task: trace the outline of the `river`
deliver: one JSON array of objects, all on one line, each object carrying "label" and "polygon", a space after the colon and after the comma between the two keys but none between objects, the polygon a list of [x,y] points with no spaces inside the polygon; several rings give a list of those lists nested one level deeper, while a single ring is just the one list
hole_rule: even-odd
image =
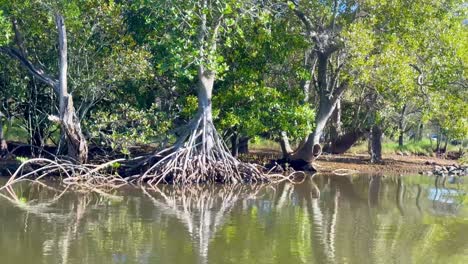
[{"label": "river", "polygon": [[109,195],[69,190],[62,194],[63,186],[56,183],[39,184],[23,183],[1,192],[0,203],[0,264],[107,263],[357,263],[468,263],[468,199],[466,195],[468,184],[448,179],[444,186],[433,177],[421,176],[386,177],[381,175],[359,176],[339,176],[317,175],[307,178],[300,184],[282,183],[274,185],[196,186],[185,188],[165,185],[145,189],[127,187],[112,191]]}]

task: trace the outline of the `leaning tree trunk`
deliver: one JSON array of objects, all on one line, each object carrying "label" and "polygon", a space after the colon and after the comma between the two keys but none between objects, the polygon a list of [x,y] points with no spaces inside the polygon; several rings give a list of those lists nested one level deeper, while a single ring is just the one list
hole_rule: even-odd
[{"label": "leaning tree trunk", "polygon": [[448,152],[447,150],[449,139],[449,138],[446,134],[445,139],[445,141],[443,151],[445,154],[446,156]]},{"label": "leaning tree trunk", "polygon": [[381,163],[382,161],[382,131],[380,126],[376,124],[372,126],[369,139],[370,150],[369,151],[370,153],[371,163]]},{"label": "leaning tree trunk", "polygon": [[328,73],[328,68],[329,58],[333,49],[330,47],[329,51],[317,52],[317,81],[319,101],[319,105],[316,117],[315,118],[315,129],[313,133],[309,134],[305,143],[305,144],[300,147],[291,155],[290,159],[295,160],[304,161],[309,163],[316,159],[321,153],[320,139],[327,123],[333,113],[337,103],[347,86],[346,82],[337,85],[337,76],[334,76],[335,80],[331,82],[332,77]]},{"label": "leaning tree trunk", "polygon": [[363,132],[359,130],[354,130],[356,131],[350,131],[341,135],[335,140],[324,146],[324,147],[323,151],[328,153],[337,154],[342,154],[349,150],[356,142],[364,136]]},{"label": "leaning tree trunk", "polygon": [[291,155],[290,160],[301,160],[307,162],[311,162],[317,158],[321,153],[321,148],[319,142],[324,129],[329,119],[332,114],[335,107],[336,102],[332,102],[325,98],[320,98],[319,109],[315,121],[315,125],[316,127],[314,131],[308,135],[306,142],[297,150]]}]

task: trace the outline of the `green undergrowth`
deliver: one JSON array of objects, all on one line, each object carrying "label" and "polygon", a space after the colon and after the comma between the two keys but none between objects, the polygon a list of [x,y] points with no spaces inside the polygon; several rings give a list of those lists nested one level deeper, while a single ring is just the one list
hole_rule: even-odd
[{"label": "green undergrowth", "polygon": [[280,147],[279,143],[273,140],[259,137],[252,138],[254,139],[249,140],[249,148],[253,150],[266,151],[280,151]]},{"label": "green undergrowth", "polygon": [[[382,144],[382,152],[385,156],[385,154],[398,154],[419,155],[430,156],[434,155],[434,151],[433,151],[436,147],[436,141],[431,142],[429,139],[424,139],[420,141],[407,141],[404,145],[400,147],[397,142],[389,140],[385,140]],[[368,153],[368,145],[367,141],[362,141],[353,146],[347,153],[359,154]],[[451,144],[447,145],[448,151],[458,151],[459,147]]]},{"label": "green undergrowth", "polygon": [[465,152],[458,160],[459,163],[463,165],[468,165],[468,153]]}]

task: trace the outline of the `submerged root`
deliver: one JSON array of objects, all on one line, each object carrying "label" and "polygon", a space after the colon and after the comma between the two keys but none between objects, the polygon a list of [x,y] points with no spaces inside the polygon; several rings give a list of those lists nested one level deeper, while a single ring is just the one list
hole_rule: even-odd
[{"label": "submerged root", "polygon": [[149,164],[147,169],[142,174],[131,177],[131,181],[144,182],[153,185],[160,183],[188,184],[197,183],[210,183],[214,182],[229,183],[239,183],[268,181],[269,177],[259,168],[255,165],[242,162],[233,157],[215,129],[211,121],[207,121],[203,114],[199,114],[198,118],[194,119],[188,126],[187,132],[179,138],[178,142],[171,148],[167,149],[155,154],[156,160],[153,164]]}]

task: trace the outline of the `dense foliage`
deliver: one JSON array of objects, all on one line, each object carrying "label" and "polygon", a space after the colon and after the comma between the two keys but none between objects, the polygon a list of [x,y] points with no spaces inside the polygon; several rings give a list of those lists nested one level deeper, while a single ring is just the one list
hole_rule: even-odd
[{"label": "dense foliage", "polygon": [[[319,126],[326,124],[322,141],[331,141],[343,134],[358,131],[365,137],[373,126],[379,126],[387,137],[418,140],[436,133],[439,141],[462,140],[468,137],[468,93],[466,68],[468,56],[467,6],[460,0],[374,1],[303,1],[157,0],[145,1],[83,0],[61,1],[36,0],[20,1],[0,0],[0,125],[20,127],[24,133],[18,139],[41,148],[49,144],[60,144],[59,128],[47,118],[59,112],[56,96],[51,88],[41,82],[4,51],[12,47],[51,75],[57,76],[57,34],[53,19],[55,13],[64,15],[68,37],[68,85],[86,136],[90,143],[129,155],[129,148],[133,145],[155,143],[157,147],[173,142],[181,132],[177,129],[187,123],[197,110],[196,84],[198,67],[202,66],[214,73],[213,116],[215,125],[225,139],[235,136],[247,138],[261,137],[278,140],[283,131],[297,143]],[[326,102],[334,115],[326,115]],[[13,137],[5,130],[7,139]]]}]

